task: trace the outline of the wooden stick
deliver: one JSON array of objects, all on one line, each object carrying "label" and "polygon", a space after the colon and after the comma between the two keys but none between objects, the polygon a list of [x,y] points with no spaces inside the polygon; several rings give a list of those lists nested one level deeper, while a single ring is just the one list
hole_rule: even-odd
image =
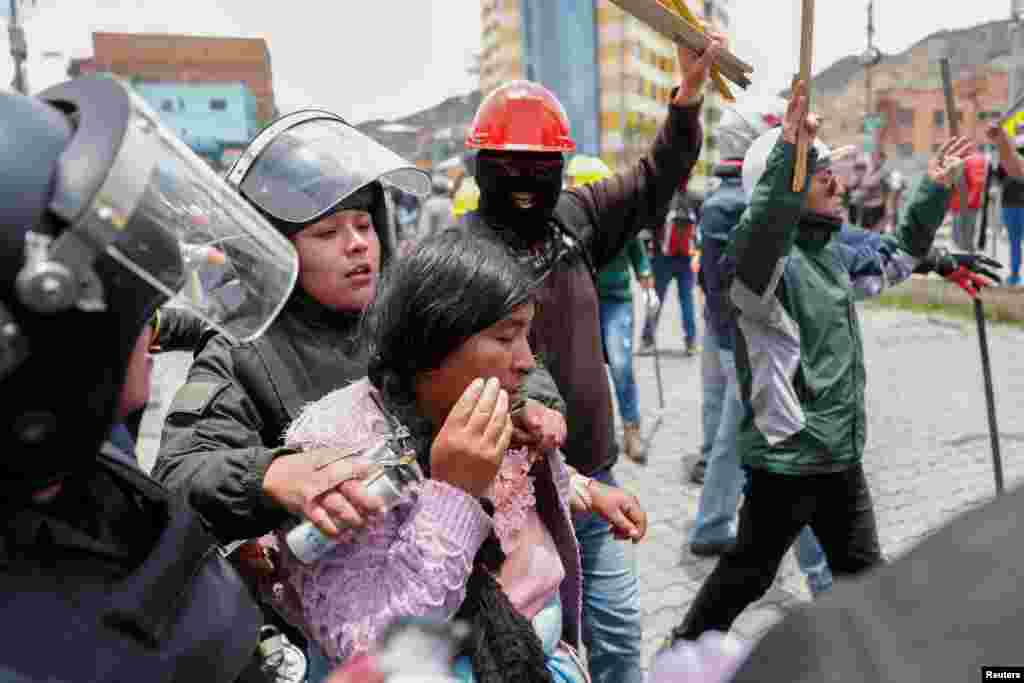
[{"label": "wooden stick", "polygon": [[[713,84],[720,95],[723,99],[729,102],[735,102],[735,98],[732,94],[727,84],[721,74],[720,68],[716,65],[711,67],[710,76]],[[706,29],[702,26],[697,18],[690,10],[684,0],[671,0],[671,1],[677,12],[692,26],[706,34]]]},{"label": "wooden stick", "polygon": [[1019,112],[1024,106],[1024,96],[1022,96],[998,119],[997,123],[1000,127],[1003,126]]},{"label": "wooden stick", "polygon": [[[709,46],[709,39],[701,30],[691,25],[683,18],[655,0],[610,0],[616,5],[674,42],[685,46],[699,54]],[[716,58],[715,63],[720,69],[721,74],[740,87],[745,89],[752,83],[746,74],[753,72],[753,67],[739,59],[727,50],[722,50]]]},{"label": "wooden stick", "polygon": [[[813,52],[814,18],[815,7],[814,0],[802,0],[801,33],[800,71],[798,80],[804,83],[806,96],[809,104],[811,91],[810,82]],[[811,142],[805,130],[804,122],[800,122],[797,133],[797,153],[795,173],[792,188],[794,192],[802,192],[806,183],[808,149]]]}]

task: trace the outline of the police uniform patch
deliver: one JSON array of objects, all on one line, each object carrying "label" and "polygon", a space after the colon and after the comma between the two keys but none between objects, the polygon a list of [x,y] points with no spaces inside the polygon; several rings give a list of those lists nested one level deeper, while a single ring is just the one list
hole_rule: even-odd
[{"label": "police uniform patch", "polygon": [[200,417],[204,414],[209,406],[220,393],[229,386],[229,382],[210,382],[197,381],[184,384],[178,391],[169,410],[169,414],[182,413]]}]

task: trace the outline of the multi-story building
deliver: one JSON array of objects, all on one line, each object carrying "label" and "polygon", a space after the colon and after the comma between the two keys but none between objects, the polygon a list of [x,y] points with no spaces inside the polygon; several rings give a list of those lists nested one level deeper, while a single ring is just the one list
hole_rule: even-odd
[{"label": "multi-story building", "polygon": [[[962,134],[984,143],[984,127],[987,121],[999,117],[1009,103],[1012,39],[1012,21],[998,21],[951,32],[931,34],[898,55],[886,55],[872,70],[869,102],[866,72],[855,57],[844,58],[812,79],[813,108],[823,115],[822,137],[834,146],[852,144],[869,151],[877,145],[896,166],[912,172],[922,170],[927,159],[948,134],[944,96],[937,57],[944,52],[949,54]],[[865,132],[865,118],[868,113],[881,119],[876,133]]]},{"label": "multi-story building", "polygon": [[256,99],[245,83],[181,83],[139,82],[133,87],[162,118],[165,124],[180,136],[192,150],[218,168],[226,169],[242,151],[259,130],[259,125]]},{"label": "multi-story building", "polygon": [[89,68],[101,72],[112,73],[134,82],[205,83],[244,83],[255,98],[258,121],[265,123],[276,116],[269,49],[264,39],[153,34],[139,34],[94,32],[93,37],[93,57]]},{"label": "multi-story building", "polygon": [[[484,95],[503,82],[518,78],[537,80],[557,94],[568,112],[580,153],[600,155],[614,169],[626,168],[648,149],[665,115],[672,88],[678,84],[675,44],[607,0],[482,0],[482,48],[479,84]],[[726,33],[731,33],[731,11],[734,0],[703,0],[690,7]],[[714,145],[707,139],[690,188],[702,192],[709,167],[716,159]],[[718,97],[711,95],[705,105],[705,128],[709,134],[720,113]]]}]

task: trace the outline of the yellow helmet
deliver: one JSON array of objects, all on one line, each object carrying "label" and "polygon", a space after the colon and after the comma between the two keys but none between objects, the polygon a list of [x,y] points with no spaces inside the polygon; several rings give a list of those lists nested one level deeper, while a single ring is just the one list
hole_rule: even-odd
[{"label": "yellow helmet", "polygon": [[456,218],[460,217],[465,214],[478,208],[480,192],[477,183],[473,177],[469,176],[464,178],[458,190],[455,194],[453,200],[453,212]]},{"label": "yellow helmet", "polygon": [[568,164],[566,172],[573,186],[583,185],[602,180],[611,176],[613,171],[599,158],[585,155],[575,155]]}]

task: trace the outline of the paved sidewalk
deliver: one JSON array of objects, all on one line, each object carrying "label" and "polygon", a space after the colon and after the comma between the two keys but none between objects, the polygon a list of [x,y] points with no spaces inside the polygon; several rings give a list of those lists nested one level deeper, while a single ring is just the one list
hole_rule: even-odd
[{"label": "paved sidewalk", "polygon": [[[972,323],[866,307],[861,309],[868,373],[867,400],[869,431],[865,463],[875,499],[883,550],[892,559],[954,514],[993,496],[993,480],[977,340]],[[644,468],[623,460],[617,471],[622,484],[639,494],[652,520],[647,539],[636,547],[636,560],[642,585],[642,606],[645,622],[645,653],[649,659],[670,628],[679,622],[701,583],[713,567],[713,560],[697,559],[686,550],[686,538],[698,504],[700,489],[686,481],[686,471],[696,456],[701,437],[699,357],[684,357],[677,299],[671,291],[659,332],[667,409],[658,417],[653,357],[635,359],[646,438],[650,440],[650,462]],[[1024,363],[1018,360],[1017,345],[1024,344],[1024,331],[992,325],[990,335],[1007,487],[1024,477],[1024,416],[1016,410],[1017,398],[1024,395]],[[790,552],[772,590],[739,618],[734,630],[747,637],[756,637],[778,619],[782,609],[810,598]],[[144,466],[149,469],[155,456],[163,415],[182,377],[190,356],[178,353],[159,357],[155,370],[153,403],[143,422],[139,452]],[[643,321],[638,309],[637,328]]]}]

